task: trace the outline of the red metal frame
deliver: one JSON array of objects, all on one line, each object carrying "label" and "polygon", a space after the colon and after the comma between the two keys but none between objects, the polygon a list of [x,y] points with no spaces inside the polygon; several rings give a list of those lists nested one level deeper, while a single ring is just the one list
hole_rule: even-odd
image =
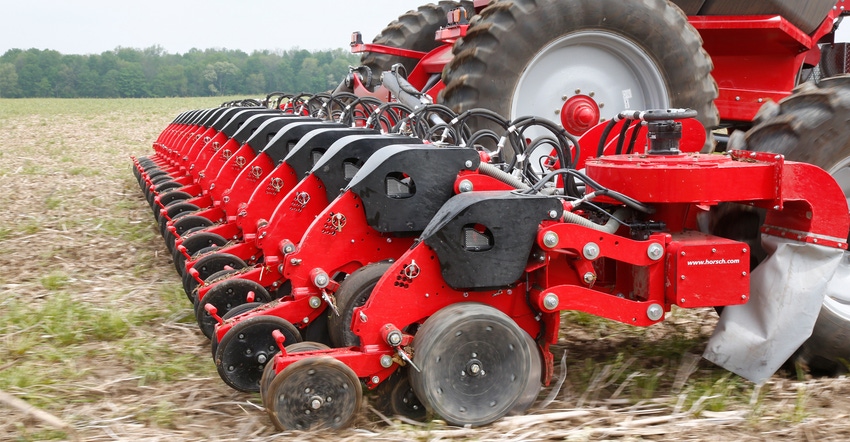
[{"label": "red metal frame", "polygon": [[[525,278],[510,286],[495,290],[461,291],[450,288],[443,279],[439,259],[426,242],[419,242],[393,263],[376,286],[366,304],[354,311],[352,329],[362,340],[360,348],[332,349],[309,354],[337,356],[372,388],[385,379],[404,358],[394,357],[391,367],[376,365],[382,355],[409,356],[407,344],[414,338],[407,334],[403,345],[393,346],[386,341],[385,329],[407,330],[410,325],[420,323],[439,309],[457,302],[481,302],[495,307],[509,315],[539,343],[545,363],[543,381],[548,382],[553,371],[553,357],[547,346],[557,342],[561,310],[579,310],[642,327],[659,322],[674,304],[685,308],[742,304],[749,300],[749,255],[748,244],[693,231],[697,213],[721,201],[735,201],[768,208],[766,233],[781,236],[793,231],[804,233],[799,239],[845,250],[850,223],[847,206],[840,186],[824,171],[808,164],[789,162],[774,154],[735,151],[726,156],[691,154],[673,156],[623,155],[587,160],[587,175],[605,187],[626,192],[640,201],[653,203],[658,209],[652,220],[665,222],[670,233],[654,233],[645,240],[630,239],[627,232],[608,233],[573,223],[550,221],[542,223],[535,242],[544,255],[528,262]],[[273,359],[276,373],[305,355],[287,355],[284,350]],[[700,184],[720,181],[740,183],[733,190]],[[583,251],[591,241],[599,252],[587,257]]]},{"label": "red metal frame", "polygon": [[799,72],[805,62],[816,66],[820,57],[819,41],[833,31],[833,22],[842,12],[834,8],[812,35],[807,35],[780,16],[690,16],[689,21],[700,33],[704,42],[703,46],[709,54],[714,64],[713,76],[718,84],[720,94],[715,102],[720,113],[721,120],[733,122],[751,122],[759,108],[768,100],[778,101],[788,95],[796,85]]},{"label": "red metal frame", "polygon": [[[314,218],[297,243],[287,239],[281,239],[273,249],[265,249],[265,263],[248,272],[235,276],[244,279],[251,279],[268,287],[270,281],[280,284],[288,280],[292,287],[290,295],[276,301],[222,322],[216,328],[215,333],[220,342],[227,332],[239,322],[251,317],[261,315],[271,315],[283,318],[299,327],[306,326],[325,310],[326,303],[322,299],[323,295],[332,298],[339,284],[333,283],[326,287],[319,287],[313,282],[317,272],[323,272],[331,278],[338,273],[350,274],[357,269],[371,263],[398,258],[414,243],[416,237],[395,235],[378,232],[368,225],[362,201],[353,191],[346,191],[329,204],[322,212]],[[507,185],[491,177],[474,172],[461,172],[455,182],[455,192],[459,193],[459,183],[464,180],[474,181],[475,190],[510,190]],[[213,285],[199,289],[199,294],[201,298]],[[292,238],[298,232],[288,228],[284,231]],[[281,253],[287,246],[291,246],[291,252]],[[334,223],[335,218],[344,220],[344,224]]]}]

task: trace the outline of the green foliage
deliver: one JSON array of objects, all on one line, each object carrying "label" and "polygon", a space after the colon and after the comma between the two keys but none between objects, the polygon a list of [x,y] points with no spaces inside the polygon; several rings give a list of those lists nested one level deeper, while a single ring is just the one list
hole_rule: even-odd
[{"label": "green foliage", "polygon": [[40,282],[43,287],[48,290],[55,291],[59,290],[66,286],[69,280],[68,276],[62,272],[52,272],[40,278]]},{"label": "green foliage", "polygon": [[114,50],[92,55],[65,55],[53,50],[11,49],[0,57],[0,98],[48,97],[63,98],[130,98],[238,95],[263,95],[271,91],[304,92],[314,93],[334,88],[343,79],[349,65],[359,65],[359,56],[340,49],[311,52],[297,49],[272,51],[256,51],[250,54],[237,50],[215,49],[200,50],[193,49],[184,54],[168,54],[159,45],[143,49],[118,47]]}]

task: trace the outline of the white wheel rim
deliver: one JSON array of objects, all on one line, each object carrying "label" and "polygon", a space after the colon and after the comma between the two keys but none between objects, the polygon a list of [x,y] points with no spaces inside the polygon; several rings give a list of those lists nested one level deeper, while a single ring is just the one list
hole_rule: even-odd
[{"label": "white wheel rim", "polygon": [[663,74],[654,61],[643,49],[619,35],[604,31],[582,31],[565,35],[541,49],[533,58],[523,72],[512,96],[511,116],[536,115],[557,121],[565,98],[581,94],[591,95],[600,107],[601,118],[608,120],[624,109],[646,109],[665,108],[669,107],[669,98]]}]

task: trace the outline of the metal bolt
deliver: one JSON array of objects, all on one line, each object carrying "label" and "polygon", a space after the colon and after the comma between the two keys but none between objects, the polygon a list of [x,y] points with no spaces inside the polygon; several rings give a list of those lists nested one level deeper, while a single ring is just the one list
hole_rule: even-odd
[{"label": "metal bolt", "polygon": [[546,247],[551,248],[555,247],[558,243],[559,239],[557,234],[553,232],[548,232],[544,235],[543,240],[543,242]]},{"label": "metal bolt", "polygon": [[657,304],[653,304],[648,307],[647,311],[647,315],[649,319],[653,321],[657,321],[661,319],[664,313],[663,308]]},{"label": "metal bolt", "polygon": [[647,251],[648,256],[651,260],[656,261],[662,258],[664,250],[660,244],[656,243],[653,243],[648,246]]},{"label": "metal bolt", "polygon": [[283,253],[286,254],[291,253],[295,251],[295,247],[293,244],[289,243],[285,245],[283,249]]},{"label": "metal bolt", "polygon": [[302,323],[307,324],[310,322],[309,319],[309,317],[305,317],[302,319]]},{"label": "metal bolt", "polygon": [[314,296],[309,299],[309,304],[311,308],[318,308],[322,305],[321,301],[318,297]]},{"label": "metal bolt", "polygon": [[371,379],[372,383],[375,384],[379,383],[380,379],[378,376],[373,376]]},{"label": "metal bolt", "polygon": [[473,185],[471,181],[464,179],[459,184],[459,191],[462,193],[467,193],[473,191],[474,186]]},{"label": "metal bolt", "polygon": [[686,279],[685,275],[681,275],[681,280],[685,280]]},{"label": "metal bolt", "polygon": [[681,256],[685,256],[686,254],[686,252],[685,251],[681,251]]},{"label": "metal bolt", "polygon": [[394,330],[387,335],[387,340],[388,344],[392,346],[396,346],[400,344],[402,341],[402,335],[400,331],[396,330]]},{"label": "metal bolt", "polygon": [[544,296],[543,303],[544,307],[549,310],[553,310],[558,307],[559,301],[559,297],[553,293],[549,293]]},{"label": "metal bolt", "polygon": [[565,101],[569,98],[568,97],[567,95],[563,95],[562,98],[563,101]]},{"label": "metal bolt", "polygon": [[261,364],[265,363],[267,360],[267,359],[266,355],[262,354],[261,354],[257,356],[257,361]]},{"label": "metal bolt", "polygon": [[741,295],[741,299],[744,300],[746,300],[747,299],[747,295]]},{"label": "metal bolt", "polygon": [[716,248],[712,248],[711,251],[712,253],[716,253]]},{"label": "metal bolt", "polygon": [[473,162],[470,160],[468,160],[464,162],[466,168],[471,168],[473,166]]},{"label": "metal bolt", "polygon": [[575,94],[580,94],[581,92],[581,90],[577,88],[576,90],[575,88]]},{"label": "metal bolt", "polygon": [[685,303],[686,301],[686,299],[685,298],[681,298],[680,301],[680,303]]},{"label": "metal bolt", "polygon": [[599,247],[596,243],[590,242],[585,244],[582,250],[583,255],[587,260],[593,260],[599,257],[600,251]]},{"label": "metal bolt", "polygon": [[743,248],[742,251],[742,253],[747,253],[748,249],[747,251],[747,248]]},{"label": "metal bolt", "polygon": [[475,375],[477,375],[481,370],[480,364],[474,363],[470,366],[470,374]]},{"label": "metal bolt", "polygon": [[557,211],[553,209],[554,210],[549,211],[549,216],[551,219],[555,219],[558,217],[558,213]]},{"label": "metal bolt", "polygon": [[559,113],[561,112],[560,109],[555,109],[554,111],[555,115],[561,114]]},{"label": "metal bolt", "polygon": [[392,358],[388,355],[382,355],[380,359],[380,363],[383,368],[389,368],[392,364]]},{"label": "metal bolt", "polygon": [[747,274],[747,273],[745,270],[743,273],[742,271],[742,276],[746,276]]},{"label": "metal bolt", "polygon": [[583,279],[585,283],[590,284],[592,284],[596,279],[596,275],[591,272],[588,272],[583,275]]},{"label": "metal bolt", "polygon": [[329,279],[327,274],[323,272],[321,272],[316,275],[313,282],[317,287],[322,288],[326,287],[329,283]]},{"label": "metal bolt", "polygon": [[317,397],[313,397],[310,404],[311,408],[315,410],[319,409],[322,405],[322,401],[321,398]]}]

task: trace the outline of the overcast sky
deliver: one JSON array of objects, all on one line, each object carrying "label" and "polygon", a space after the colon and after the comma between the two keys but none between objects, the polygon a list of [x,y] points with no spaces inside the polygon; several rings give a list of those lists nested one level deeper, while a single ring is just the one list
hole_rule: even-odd
[{"label": "overcast sky", "polygon": [[[56,50],[64,54],[97,54],[120,47],[145,48],[160,44],[168,53],[186,53],[189,49],[226,48],[246,51],[300,48],[312,50],[348,47],[351,31],[360,30],[367,43],[390,22],[406,11],[416,8],[430,0],[123,0],[2,0],[0,27],[0,55],[12,48],[27,49],[31,48]],[[841,41],[848,41],[843,31]]]},{"label": "overcast sky", "polygon": [[27,49],[31,48],[56,50],[64,54],[97,54],[120,47],[144,48],[160,44],[168,53],[184,53],[193,47],[199,49],[216,48],[239,49],[244,51],[286,49],[297,47],[312,50],[348,47],[351,31],[360,30],[367,43],[390,22],[403,13],[428,2],[428,0],[221,0],[3,0],[0,24],[0,55],[13,48]]}]

